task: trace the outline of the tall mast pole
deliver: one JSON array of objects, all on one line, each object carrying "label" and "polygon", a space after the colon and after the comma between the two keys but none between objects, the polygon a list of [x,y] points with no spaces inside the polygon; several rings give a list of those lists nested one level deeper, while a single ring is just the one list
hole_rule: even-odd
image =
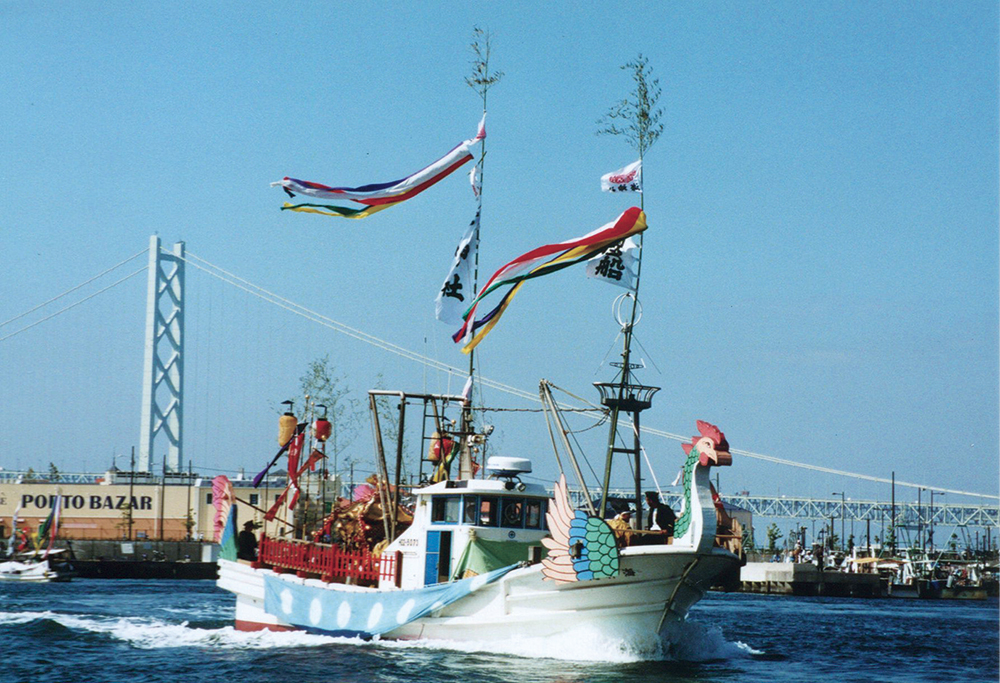
[{"label": "tall mast pole", "polygon": [[[489,88],[496,84],[503,76],[502,72],[489,72],[489,61],[491,50],[491,34],[475,26],[471,48],[474,55],[472,76],[466,78],[466,83],[481,96],[484,118],[487,111],[487,96]],[[469,389],[468,398],[463,405],[461,432],[467,434],[472,432],[472,400],[474,389],[475,350],[471,349],[469,355],[468,378]],[[485,146],[486,142],[485,137],[481,140],[480,158],[477,164],[480,176],[479,181],[477,212],[479,216],[476,238],[478,244],[481,223],[482,197],[484,189]],[[472,478],[472,454],[467,440],[463,439],[459,473],[461,479]],[[473,300],[478,293],[479,250],[477,245],[473,269],[472,295]]]},{"label": "tall mast pole", "polygon": [[[478,163],[479,173],[479,187],[477,211],[480,217],[479,225],[477,232],[481,230],[481,222],[482,200],[484,188],[485,164],[486,149],[485,151],[486,138],[480,141],[481,146],[480,151],[480,158]],[[473,301],[478,293],[479,250],[477,247],[475,254],[473,272],[472,296]],[[468,372],[470,380],[474,377],[474,365],[475,349],[473,348],[469,354],[469,370]],[[481,92],[483,107],[483,117],[485,117],[487,110],[487,88],[484,87]],[[484,62],[488,67],[488,51]],[[471,388],[470,390],[470,400],[471,398]]]},{"label": "tall mast pole", "polygon": [[[634,460],[636,527],[642,530],[641,459],[641,447],[639,435],[639,413],[651,405],[651,397],[659,388],[632,384],[631,339],[639,310],[638,297],[641,278],[644,235],[639,236],[639,250],[635,289],[631,295],[632,307],[626,323],[621,314],[617,315],[624,336],[620,377],[617,383],[594,383],[601,394],[602,404],[611,409],[611,419],[599,515],[605,517],[611,478],[613,459],[615,452],[633,454]],[[664,128],[659,122],[661,111],[655,107],[661,91],[657,79],[650,79],[651,69],[647,69],[648,61],[640,53],[636,59],[625,64],[620,68],[632,72],[635,88],[628,97],[610,109],[598,123],[606,126],[597,133],[625,137],[639,153],[639,163],[641,169],[645,152],[658,138]],[[634,433],[633,448],[615,448],[620,411],[631,413]],[[644,192],[640,192],[640,207],[644,212]]]}]

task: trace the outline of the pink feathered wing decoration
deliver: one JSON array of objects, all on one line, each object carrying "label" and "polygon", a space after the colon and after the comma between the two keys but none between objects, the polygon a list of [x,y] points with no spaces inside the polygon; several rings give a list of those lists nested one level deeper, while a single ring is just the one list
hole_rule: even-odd
[{"label": "pink feathered wing decoration", "polygon": [[219,475],[213,479],[212,484],[213,505],[216,509],[216,513],[214,519],[214,542],[219,543],[231,508],[234,501],[233,485],[226,475]]}]

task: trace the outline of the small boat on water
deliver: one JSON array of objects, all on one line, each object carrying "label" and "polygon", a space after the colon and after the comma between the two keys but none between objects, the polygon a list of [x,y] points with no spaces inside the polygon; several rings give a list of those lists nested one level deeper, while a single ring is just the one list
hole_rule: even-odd
[{"label": "small boat on water", "polygon": [[935,559],[916,550],[906,550],[903,558],[886,563],[886,570],[879,570],[885,578],[886,596],[897,598],[945,599],[964,600],[984,600],[989,596],[995,580],[984,563],[966,559],[954,554],[950,556],[942,551]]},{"label": "small boat on water", "polygon": [[6,561],[0,563],[0,581],[12,581],[37,583],[46,582],[63,582],[70,581],[73,575],[72,569],[68,562],[61,559],[61,554],[66,551],[62,549],[55,549],[44,555],[40,552],[24,553],[15,555]]},{"label": "small boat on water", "polygon": [[26,528],[18,529],[20,506],[13,515],[13,525],[9,542],[8,560],[0,562],[0,581],[35,582],[63,582],[71,580],[74,573],[68,560],[63,558],[66,549],[53,548],[59,530],[62,496],[55,494],[52,510],[33,536],[29,535]]}]

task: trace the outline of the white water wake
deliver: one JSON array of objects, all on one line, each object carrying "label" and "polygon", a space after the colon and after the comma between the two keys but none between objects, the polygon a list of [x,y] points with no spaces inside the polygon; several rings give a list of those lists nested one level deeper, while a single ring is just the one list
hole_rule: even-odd
[{"label": "white water wake", "polygon": [[340,642],[351,642],[350,639],[329,637],[301,632],[273,632],[267,631],[249,632],[237,631],[233,626],[211,629],[193,627],[187,622],[170,622],[155,618],[143,617],[112,617],[92,615],[64,614],[46,611],[39,612],[0,613],[0,625],[26,624],[38,620],[47,620],[73,630],[107,635],[142,649],[152,649],[190,647],[202,647],[244,649],[261,649],[299,647],[311,647]]},{"label": "white water wake", "polygon": [[613,631],[602,630],[591,627],[578,627],[540,638],[514,638],[484,642],[466,641],[382,641],[377,644],[383,647],[408,649],[443,649],[453,651],[510,655],[534,659],[541,658],[575,661],[619,663],[628,663],[644,661],[673,661],[702,662],[744,658],[761,653],[743,643],[727,641],[718,627],[707,628],[691,621],[672,625],[663,639],[644,632],[630,632],[620,628]]},{"label": "white water wake", "polygon": [[49,620],[69,629],[107,635],[141,649],[185,648],[258,649],[312,647],[335,645],[406,650],[435,650],[573,661],[624,663],[647,661],[671,661],[700,662],[739,659],[762,653],[741,642],[728,641],[717,627],[706,627],[694,621],[671,624],[664,638],[622,629],[610,631],[586,627],[574,628],[540,638],[517,638],[483,641],[394,641],[326,636],[297,631],[284,632],[260,631],[251,632],[237,631],[234,627],[208,628],[193,627],[187,622],[171,622],[151,617],[111,617],[95,615],[65,614],[46,612],[0,613],[0,625],[26,624],[38,620]]}]

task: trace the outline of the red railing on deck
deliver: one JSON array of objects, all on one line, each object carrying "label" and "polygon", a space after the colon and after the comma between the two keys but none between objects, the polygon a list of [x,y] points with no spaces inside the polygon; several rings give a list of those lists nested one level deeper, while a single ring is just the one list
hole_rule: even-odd
[{"label": "red railing on deck", "polygon": [[398,585],[397,560],[396,554],[377,557],[366,550],[355,552],[344,551],[338,546],[294,540],[276,540],[263,535],[258,548],[258,565],[295,572],[302,576],[315,575],[326,581],[353,579],[359,583],[375,583],[382,577],[391,580]]}]

